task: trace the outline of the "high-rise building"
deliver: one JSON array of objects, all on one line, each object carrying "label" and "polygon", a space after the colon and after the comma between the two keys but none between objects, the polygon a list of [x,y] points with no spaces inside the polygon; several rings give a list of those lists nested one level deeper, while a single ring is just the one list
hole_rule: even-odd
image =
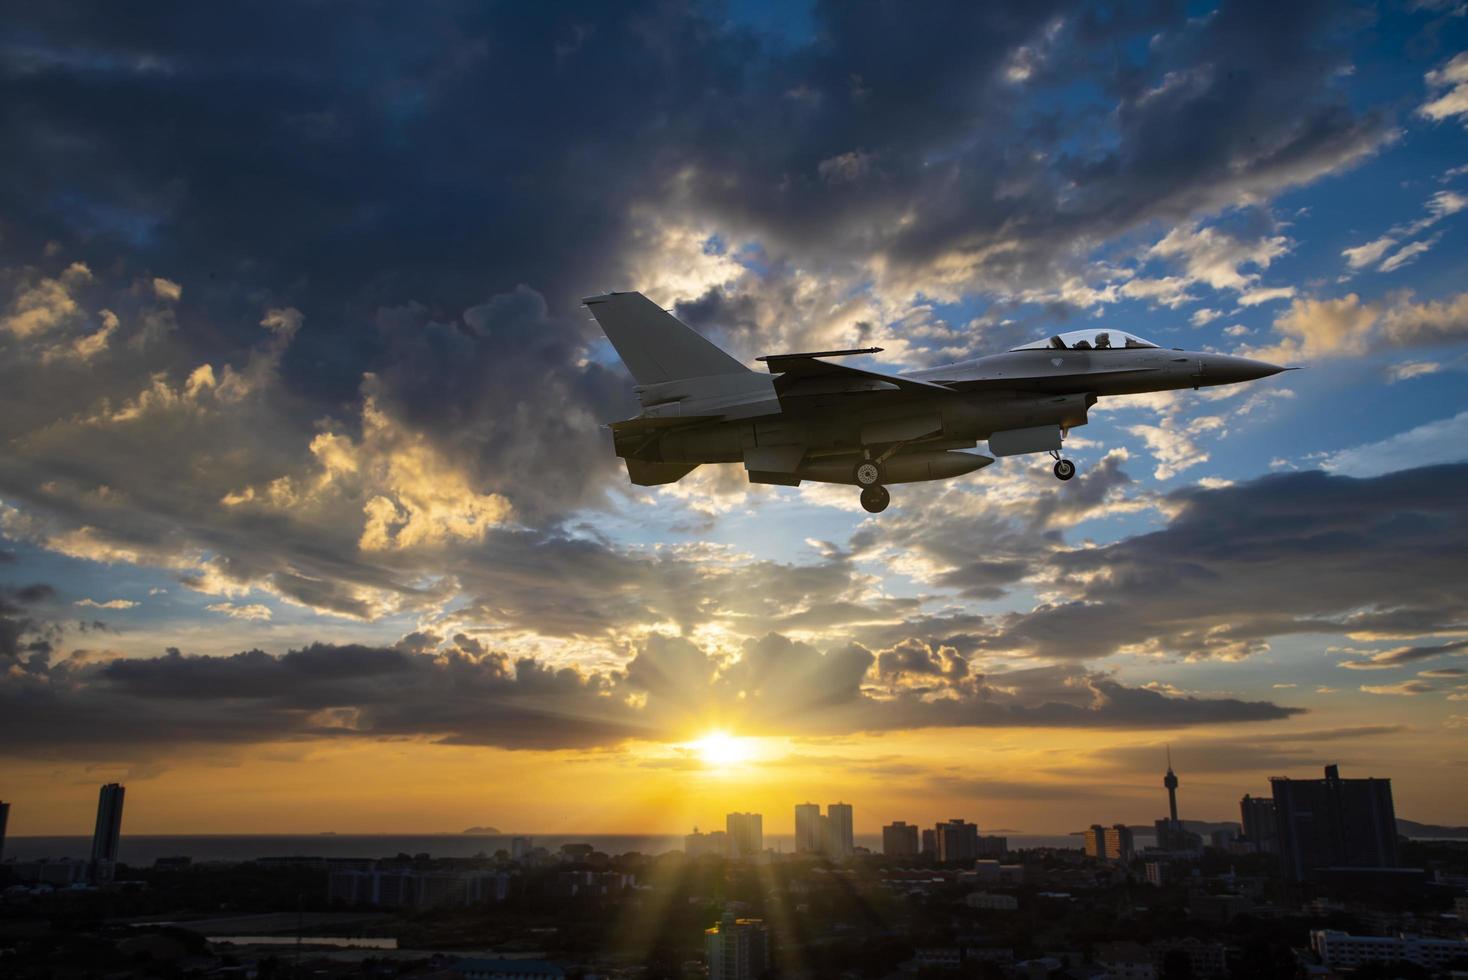
[{"label": "high-rise building", "polygon": [[919,828],[915,825],[910,825],[901,820],[883,827],[883,854],[890,857],[915,857],[919,852]]},{"label": "high-rise building", "polygon": [[1104,830],[1104,856],[1106,860],[1125,864],[1130,863],[1135,853],[1132,830],[1124,824],[1118,823]]},{"label": "high-rise building", "polygon": [[766,931],[762,920],[736,918],[733,912],[725,911],[718,925],[704,931],[709,980],[753,980],[767,971],[769,958]]},{"label": "high-rise building", "polygon": [[1090,826],[1084,833],[1084,852],[1086,856],[1099,860],[1104,858],[1105,848],[1105,826],[1098,824]]},{"label": "high-rise building", "polygon": [[763,852],[762,815],[755,813],[731,813],[726,816],[726,829],[729,846],[730,856],[737,859],[752,859]]},{"label": "high-rise building", "polygon": [[935,830],[931,829],[923,829],[921,833],[921,842],[920,849],[922,854],[936,858],[937,854],[937,836]]},{"label": "high-rise building", "polygon": [[935,826],[935,839],[937,850],[937,857],[940,862],[970,861],[978,858],[978,828],[976,824],[968,823],[960,818],[954,818]]},{"label": "high-rise building", "polygon": [[834,860],[840,860],[851,856],[854,852],[853,809],[851,805],[837,802],[827,805],[828,835],[826,854]]},{"label": "high-rise building", "polygon": [[101,786],[90,861],[91,873],[94,879],[110,879],[116,862],[119,848],[125,788],[117,782]]},{"label": "high-rise building", "polygon": [[1389,868],[1398,866],[1397,831],[1390,780],[1374,778],[1341,779],[1336,765],[1328,765],[1322,779],[1293,779],[1275,776],[1271,782],[1282,871],[1292,881],[1312,880],[1317,869],[1330,867]]},{"label": "high-rise building", "polygon": [[1273,798],[1253,797],[1247,794],[1240,801],[1242,833],[1252,846],[1254,851],[1262,853],[1276,853],[1278,849],[1278,837],[1275,805]]},{"label": "high-rise building", "polygon": [[804,803],[795,806],[795,848],[797,854],[820,854],[824,848],[824,835],[822,835],[820,806],[812,803]]},{"label": "high-rise building", "polygon": [[8,802],[0,802],[0,860],[3,860],[5,846],[6,830],[10,805]]},{"label": "high-rise building", "polygon": [[526,836],[514,836],[511,840],[510,855],[512,860],[519,862],[528,858],[533,848],[533,838]]}]

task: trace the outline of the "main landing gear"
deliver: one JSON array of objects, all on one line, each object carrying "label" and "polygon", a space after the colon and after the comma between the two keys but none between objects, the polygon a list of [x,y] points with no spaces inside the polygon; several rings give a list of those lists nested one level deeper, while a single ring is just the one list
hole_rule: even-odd
[{"label": "main landing gear", "polygon": [[870,513],[879,513],[886,509],[890,502],[890,493],[885,487],[878,484],[864,487],[861,492],[860,501],[863,508]]},{"label": "main landing gear", "polygon": [[883,486],[884,474],[882,463],[886,455],[875,459],[868,457],[857,463],[853,471],[854,482],[861,487],[860,503],[868,513],[879,513],[886,509],[890,502],[890,492]]},{"label": "main landing gear", "polygon": [[1056,461],[1053,468],[1054,475],[1061,481],[1067,481],[1074,477],[1076,473],[1076,466],[1072,461],[1062,458],[1058,450],[1053,450],[1049,453]]}]

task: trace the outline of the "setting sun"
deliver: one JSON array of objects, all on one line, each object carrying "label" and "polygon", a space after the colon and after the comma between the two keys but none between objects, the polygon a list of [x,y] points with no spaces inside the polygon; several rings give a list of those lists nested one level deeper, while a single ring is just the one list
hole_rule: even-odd
[{"label": "setting sun", "polygon": [[691,743],[690,747],[695,750],[705,763],[712,766],[725,766],[741,764],[749,760],[752,755],[751,740],[737,737],[722,731],[714,731]]}]

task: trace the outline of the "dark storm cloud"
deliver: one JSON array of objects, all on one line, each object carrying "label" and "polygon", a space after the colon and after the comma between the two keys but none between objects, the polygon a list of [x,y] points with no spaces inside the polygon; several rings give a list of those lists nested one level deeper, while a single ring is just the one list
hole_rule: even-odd
[{"label": "dark storm cloud", "polygon": [[50,600],[55,596],[55,589],[46,583],[36,583],[17,587],[0,587],[0,669],[6,668],[9,663],[16,662],[26,655],[48,655],[51,649],[51,641],[48,637],[55,632],[54,627],[30,614],[28,607]]},{"label": "dark storm cloud", "polygon": [[634,738],[668,741],[717,717],[750,734],[834,734],[928,727],[1160,728],[1286,718],[1300,710],[1266,702],[1180,697],[1129,687],[1105,675],[1070,667],[1029,669],[984,677],[973,677],[950,655],[927,691],[867,689],[863,684],[878,656],[856,643],[823,651],[774,633],[746,643],[738,660],[722,664],[686,639],[656,638],[640,648],[624,672],[579,670],[493,651],[465,636],[428,654],[393,648],[316,644],[275,657],[254,649],[229,656],[191,656],[172,650],[160,658],[100,659],[77,655],[0,677],[0,751],[82,756],[102,750],[134,754],[182,746],[330,738],[424,738],[441,743],[541,750],[612,745]]},{"label": "dark storm cloud", "polygon": [[1370,479],[1353,479],[1316,472],[1266,477],[1227,488],[1181,490],[1167,499],[1179,512],[1165,528],[1102,547],[1056,552],[1047,561],[1059,576],[1075,583],[1075,599],[1007,618],[991,649],[1024,649],[1044,657],[1094,659],[1127,646],[1153,646],[1188,657],[1242,656],[1259,649],[1268,637],[1307,632],[1355,632],[1368,629],[1371,617],[1408,609],[1416,632],[1448,631],[1459,625],[1468,595],[1468,502],[1458,490],[1468,476],[1468,465],[1413,469]]}]

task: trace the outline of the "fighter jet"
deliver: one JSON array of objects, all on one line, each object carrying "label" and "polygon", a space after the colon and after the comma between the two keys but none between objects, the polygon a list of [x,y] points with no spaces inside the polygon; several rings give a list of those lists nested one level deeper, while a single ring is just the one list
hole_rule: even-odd
[{"label": "fighter jet", "polygon": [[[1067,432],[1088,422],[1088,411],[1100,397],[1238,383],[1267,377],[1288,369],[1244,357],[1163,348],[1116,328],[1091,328],[1060,333],[1008,351],[913,372],[890,374],[848,366],[832,359],[881,352],[881,347],[766,355],[757,358],[769,373],[750,369],[638,292],[613,292],[583,300],[633,377],[643,412],[635,418],[611,423],[616,454],[625,460],[631,483],[644,486],[674,483],[704,463],[742,463],[751,482],[795,487],[807,481],[855,485],[867,512],[881,513],[890,503],[889,485],[957,477],[991,465],[996,457],[1044,452],[1054,459],[1053,474],[1063,482],[1075,476],[1076,464],[1061,455]],[[990,455],[968,452],[984,440]]]}]

